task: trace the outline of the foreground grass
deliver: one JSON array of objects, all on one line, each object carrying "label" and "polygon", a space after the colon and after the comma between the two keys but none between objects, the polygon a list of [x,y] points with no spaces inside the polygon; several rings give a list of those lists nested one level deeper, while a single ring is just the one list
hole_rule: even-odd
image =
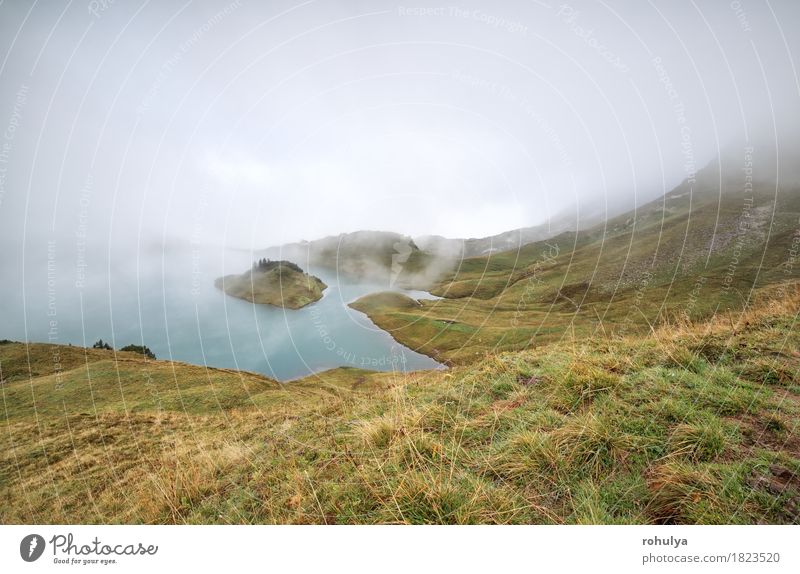
[{"label": "foreground grass", "polygon": [[[800,306],[800,293],[794,285],[777,298],[767,295],[743,315],[719,315],[712,321],[664,325],[643,336],[569,339],[533,350],[487,355],[475,363],[445,371],[404,375],[340,369],[284,386],[254,375],[141,358],[137,355],[43,345],[0,344],[2,431],[0,437],[0,522],[56,523],[800,523],[800,382],[800,338],[795,320]],[[52,362],[58,349],[62,372],[53,375]]]}]

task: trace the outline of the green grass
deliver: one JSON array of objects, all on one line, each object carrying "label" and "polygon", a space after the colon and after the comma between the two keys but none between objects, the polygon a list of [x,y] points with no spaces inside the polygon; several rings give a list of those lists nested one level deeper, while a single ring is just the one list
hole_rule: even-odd
[{"label": "green grass", "polygon": [[[800,336],[793,320],[800,308],[800,291],[795,287],[779,299],[764,291],[745,315],[719,315],[710,321],[664,325],[644,335],[568,339],[528,350],[495,353],[463,367],[404,375],[341,368],[283,385],[256,375],[146,359],[140,355],[42,345],[0,344],[3,431],[0,436],[1,523],[557,523],[798,523],[800,499],[800,397],[798,381]],[[54,350],[61,350],[62,372],[51,372]]]},{"label": "green grass", "polygon": [[765,287],[784,284],[800,279],[800,266],[795,262],[800,214],[800,192],[792,188],[776,195],[774,188],[756,189],[751,208],[740,194],[730,192],[721,195],[700,185],[691,194],[680,186],[673,195],[686,192],[682,197],[659,200],[579,233],[564,233],[549,240],[532,243],[517,250],[464,259],[429,289],[445,299],[422,302],[421,306],[394,305],[390,300],[362,299],[352,305],[366,312],[377,325],[388,331],[401,343],[448,364],[468,364],[491,353],[520,350],[560,340],[566,336],[586,337],[616,333],[623,335],[647,333],[651,326],[678,320],[701,320],[721,311],[742,309],[755,291]]},{"label": "green grass", "polygon": [[[0,523],[300,523],[707,524],[800,523],[800,329],[800,266],[795,262],[800,204],[798,190],[756,190],[743,233],[739,227],[744,204],[740,193],[717,194],[700,179],[690,195],[685,184],[662,199],[578,233],[567,233],[511,251],[465,259],[441,276],[430,290],[444,299],[416,301],[398,293],[374,293],[351,304],[402,343],[452,366],[449,370],[399,374],[341,368],[282,385],[255,374],[146,359],[141,354],[11,342],[0,343],[0,498]],[[336,247],[355,274],[390,270],[399,235],[367,233],[322,241],[320,255]],[[413,248],[396,284],[415,285],[430,281],[430,255]],[[316,291],[306,275],[296,274],[300,294],[289,306],[307,304],[301,289]],[[255,294],[248,272],[239,282],[244,299]],[[371,244],[370,257],[360,257],[364,242]]]}]

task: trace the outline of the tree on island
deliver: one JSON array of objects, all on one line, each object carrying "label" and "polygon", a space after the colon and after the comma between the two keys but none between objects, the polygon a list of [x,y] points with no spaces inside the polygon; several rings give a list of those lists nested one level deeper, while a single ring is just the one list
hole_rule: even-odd
[{"label": "tree on island", "polygon": [[289,261],[283,260],[276,261],[266,258],[262,258],[253,263],[253,271],[265,272],[274,269],[278,269],[279,271],[284,267],[303,274],[303,270],[297,265]]},{"label": "tree on island", "polygon": [[253,263],[253,269],[260,271],[265,271],[273,267],[271,260],[266,258],[262,258]]}]

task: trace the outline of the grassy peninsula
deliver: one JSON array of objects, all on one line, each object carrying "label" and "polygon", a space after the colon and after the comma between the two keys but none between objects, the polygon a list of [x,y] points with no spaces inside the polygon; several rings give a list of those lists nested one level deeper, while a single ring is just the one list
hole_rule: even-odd
[{"label": "grassy peninsula", "polygon": [[260,304],[267,304],[292,309],[298,309],[321,299],[327,286],[321,279],[306,273],[297,265],[288,261],[273,261],[262,259],[253,264],[253,268],[240,275],[230,275],[218,278],[215,282],[215,286],[231,296]]}]

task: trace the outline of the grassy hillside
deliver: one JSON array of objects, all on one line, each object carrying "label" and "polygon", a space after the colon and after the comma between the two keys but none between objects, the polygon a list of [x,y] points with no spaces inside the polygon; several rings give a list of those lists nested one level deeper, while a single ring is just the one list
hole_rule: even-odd
[{"label": "grassy hillside", "polygon": [[[600,333],[590,339],[569,335],[561,341],[523,351],[485,355],[472,365],[406,375],[340,369],[283,386],[256,375],[146,359],[140,355],[46,345],[0,344],[3,431],[0,446],[0,522],[307,523],[800,523],[800,332],[795,321],[800,308],[800,286],[793,284],[757,292],[747,313],[720,313],[708,322],[674,321],[640,335]],[[56,354],[61,371],[52,372]]]},{"label": "grassy hillside", "polygon": [[[315,242],[315,256],[355,274],[388,273],[395,285],[440,276],[432,291],[444,299],[418,301],[396,292],[374,293],[351,303],[401,342],[450,365],[452,369],[404,374],[337,369],[284,385],[255,374],[148,359],[140,354],[49,345],[0,343],[0,390],[4,431],[0,440],[0,522],[34,523],[744,523],[800,523],[800,216],[800,190],[761,183],[749,189],[734,177],[721,182],[708,170],[658,200],[597,226],[482,257],[465,258],[451,269],[401,236],[368,232]],[[233,296],[299,307],[319,297],[325,285],[291,266],[266,261],[260,268],[218,281]]]},{"label": "grassy hillside", "polygon": [[303,272],[298,266],[285,261],[275,261],[262,268],[255,268],[240,275],[230,275],[219,278],[215,281],[215,286],[231,296],[247,300],[255,303],[266,304],[293,309],[298,309],[321,299],[324,290],[328,287],[323,281],[316,277]]},{"label": "grassy hillside", "polygon": [[588,337],[599,334],[642,332],[674,315],[700,320],[722,310],[743,308],[755,289],[800,278],[800,188],[776,188],[774,184],[756,184],[753,190],[741,191],[741,182],[724,181],[725,193],[719,193],[720,183],[708,173],[692,187],[686,182],[661,199],[584,231],[567,233],[514,250],[464,260],[430,290],[445,299],[421,302],[419,307],[396,306],[379,298],[363,299],[353,304],[405,345],[451,364],[465,364],[489,352],[518,350],[564,338],[565,334]]}]

